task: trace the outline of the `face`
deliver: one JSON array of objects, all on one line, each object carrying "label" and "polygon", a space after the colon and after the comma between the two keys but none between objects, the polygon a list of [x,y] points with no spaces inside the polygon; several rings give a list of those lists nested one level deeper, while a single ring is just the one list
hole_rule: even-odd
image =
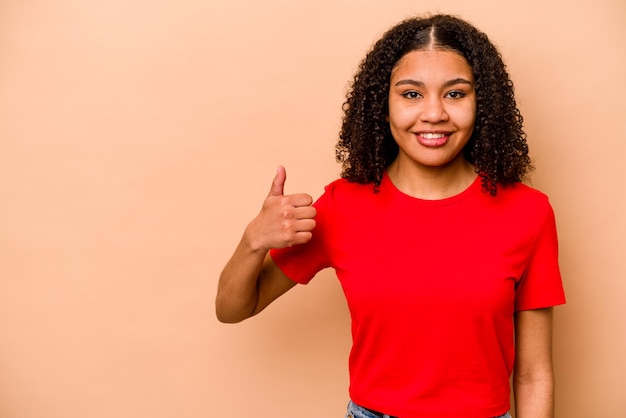
[{"label": "face", "polygon": [[454,167],[460,164],[466,164],[461,151],[470,139],[474,127],[476,112],[475,83],[471,68],[465,59],[455,51],[436,50],[419,50],[410,52],[400,59],[391,74],[389,97],[389,113],[388,117],[392,135],[399,146],[399,155],[394,163],[401,167],[408,167],[426,170]]}]

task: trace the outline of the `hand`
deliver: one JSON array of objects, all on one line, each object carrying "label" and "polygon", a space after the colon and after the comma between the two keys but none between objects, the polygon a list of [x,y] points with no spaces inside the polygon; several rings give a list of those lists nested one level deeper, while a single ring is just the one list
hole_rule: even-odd
[{"label": "hand", "polygon": [[311,196],[303,193],[290,195],[284,195],[284,185],[286,178],[286,171],[284,167],[279,166],[268,195],[258,216],[251,222],[246,230],[245,236],[253,249],[257,249],[265,252],[273,248],[282,248],[308,242],[312,237],[312,231],[315,227],[316,223],[314,219],[317,211],[312,206],[313,200]]}]

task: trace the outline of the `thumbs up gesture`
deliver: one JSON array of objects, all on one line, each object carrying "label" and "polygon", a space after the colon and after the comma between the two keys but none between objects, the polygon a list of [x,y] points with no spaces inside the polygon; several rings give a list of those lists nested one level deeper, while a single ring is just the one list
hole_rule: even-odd
[{"label": "thumbs up gesture", "polygon": [[303,193],[290,195],[284,195],[284,186],[286,178],[286,171],[284,167],[279,166],[268,195],[263,204],[261,211],[257,216],[248,226],[245,235],[252,248],[265,251],[275,248],[281,248],[308,242],[312,237],[312,232],[316,224],[314,218],[317,210],[312,206],[313,200],[311,196]]}]

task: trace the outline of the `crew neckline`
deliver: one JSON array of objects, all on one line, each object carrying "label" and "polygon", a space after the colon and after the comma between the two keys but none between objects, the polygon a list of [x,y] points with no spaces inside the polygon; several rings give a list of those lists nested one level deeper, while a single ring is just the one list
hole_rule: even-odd
[{"label": "crew neckline", "polygon": [[385,169],[381,183],[382,188],[387,189],[387,188],[395,194],[400,196],[404,199],[413,202],[414,204],[418,204],[426,206],[440,206],[453,204],[465,199],[481,189],[482,188],[482,184],[480,175],[477,175],[470,185],[465,189],[457,194],[446,198],[433,200],[418,198],[407,194],[401,191],[393,182]]}]

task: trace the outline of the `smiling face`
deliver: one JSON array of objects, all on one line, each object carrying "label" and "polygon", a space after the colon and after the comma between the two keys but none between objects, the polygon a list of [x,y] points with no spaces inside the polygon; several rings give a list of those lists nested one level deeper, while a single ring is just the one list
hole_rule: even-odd
[{"label": "smiling face", "polygon": [[397,168],[427,171],[458,168],[468,164],[463,157],[462,150],[472,135],[476,114],[475,83],[471,68],[465,59],[457,53],[448,50],[430,49],[409,52],[398,61],[391,75],[389,95],[389,121],[391,132],[399,147],[399,153],[393,164]]}]

